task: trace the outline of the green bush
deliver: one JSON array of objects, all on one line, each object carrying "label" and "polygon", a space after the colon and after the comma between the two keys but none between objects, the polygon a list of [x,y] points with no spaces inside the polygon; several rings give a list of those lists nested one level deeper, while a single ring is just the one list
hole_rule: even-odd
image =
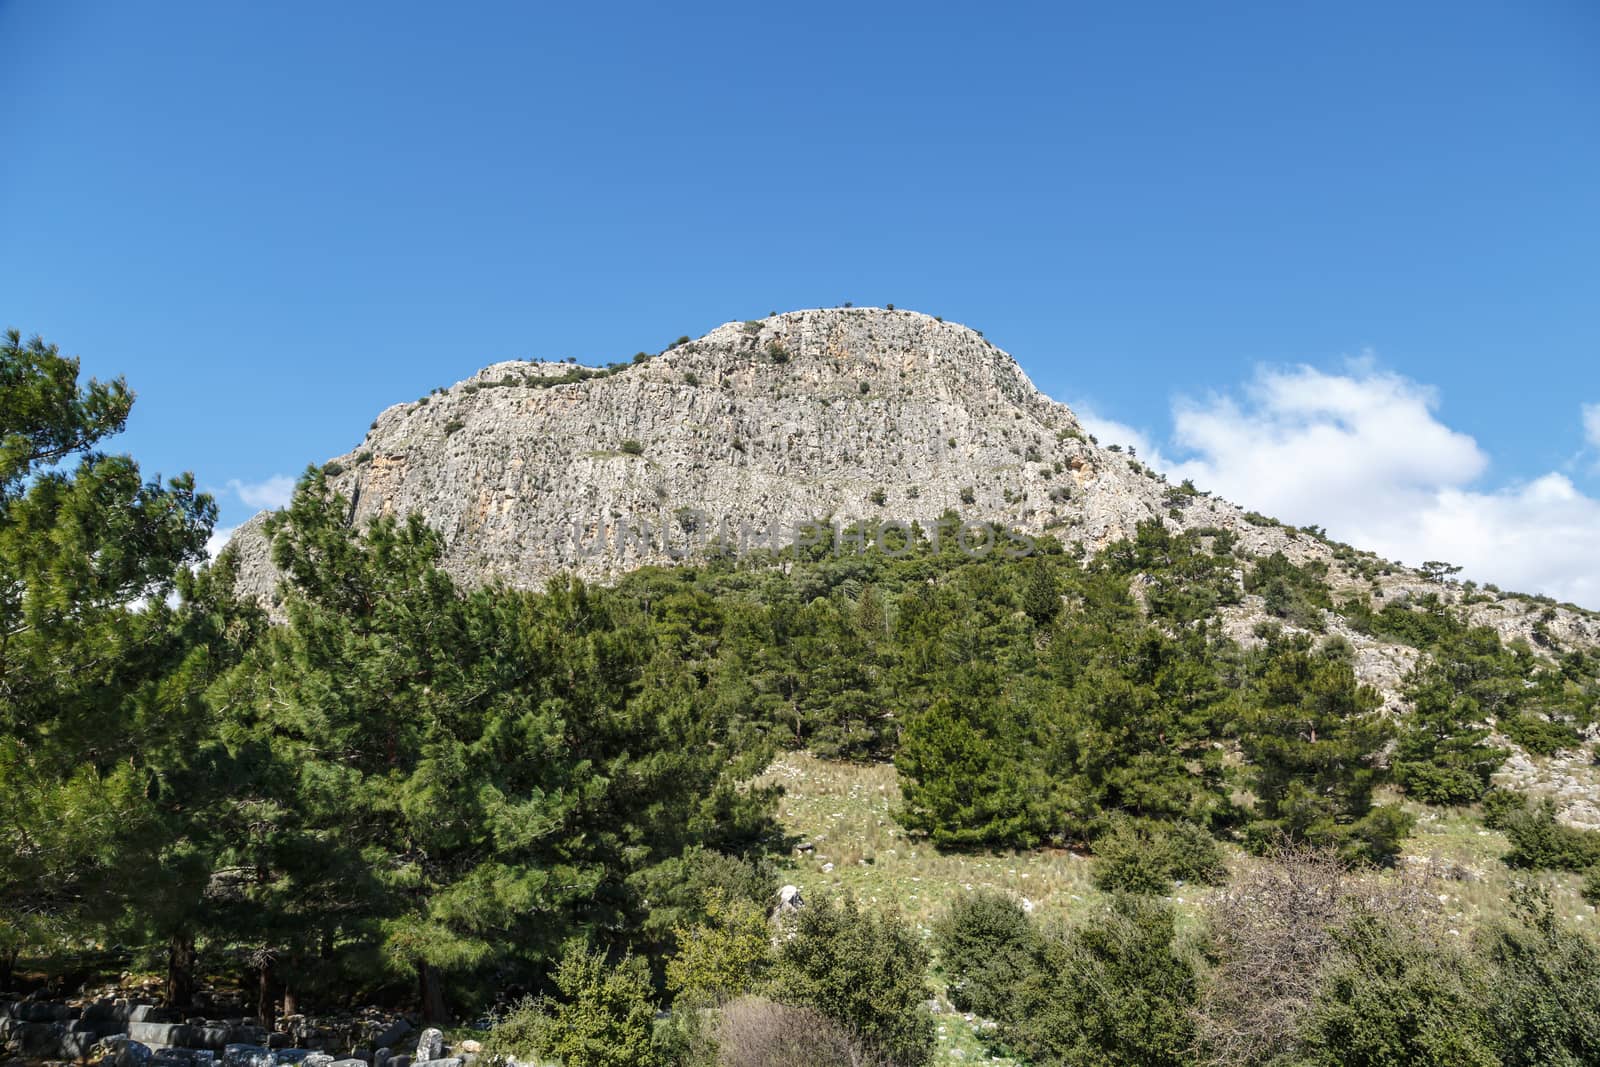
[{"label": "green bush", "polygon": [[1192,1012],[1197,1000],[1196,971],[1188,953],[1175,944],[1174,911],[1160,900],[1120,895],[1104,915],[1096,916],[1046,942],[1040,967],[1022,984],[1015,1024],[1002,1026],[1001,1034],[1035,1063],[1069,1067],[1178,1067],[1192,1063],[1195,1029]]},{"label": "green bush", "polygon": [[644,449],[642,444],[638,440],[629,439],[622,442],[619,449],[625,454],[630,455],[642,455]]},{"label": "green bush", "polygon": [[1465,954],[1431,940],[1412,927],[1368,914],[1360,914],[1335,933],[1339,948],[1306,1019],[1307,1063],[1334,1067],[1396,1067],[1400,1065],[1435,1065],[1439,1067],[1496,1067],[1495,1037],[1485,1008],[1486,996],[1481,971]]},{"label": "green bush", "polygon": [[1204,828],[1188,822],[1167,823],[1129,818],[1115,820],[1111,830],[1095,840],[1093,848],[1097,859],[1093,872],[1095,885],[1103,890],[1148,894],[1165,894],[1172,889],[1174,881],[1192,882],[1214,885],[1224,881],[1227,873],[1219,846]]},{"label": "green bush", "polygon": [[1482,822],[1485,828],[1502,830],[1506,829],[1515,816],[1528,810],[1528,798],[1523,794],[1514,790],[1502,788],[1492,788],[1485,793],[1481,800]]},{"label": "green bush", "polygon": [[497,1058],[524,1058],[530,1054],[555,1057],[565,1067],[654,1067],[658,1062],[652,1043],[654,1018],[649,971],[644,960],[630,955],[615,963],[577,942],[567,948],[553,978],[559,997],[521,1003],[493,1029],[485,1049]]},{"label": "green bush", "polygon": [[778,1002],[816,1010],[901,1067],[920,1067],[930,1061],[934,1047],[934,1027],[922,1004],[932,995],[924,980],[929,955],[913,929],[893,912],[863,911],[851,896],[836,904],[827,897],[815,897],[791,919],[790,936],[781,945],[770,989]]},{"label": "green bush", "polygon": [[1333,607],[1326,583],[1328,565],[1323,563],[1309,562],[1302,566],[1295,565],[1280,551],[1260,559],[1245,576],[1244,583],[1247,592],[1262,595],[1269,613],[1302,628],[1319,631],[1325,628],[1321,609]]},{"label": "green bush", "polygon": [[1021,906],[1008,896],[991,890],[962,896],[933,925],[934,944],[942,968],[949,980],[949,997],[958,1010],[974,1012],[990,1020],[1010,1017],[1019,985],[1035,967],[1043,941]]},{"label": "green bush", "polygon": [[1513,848],[1503,857],[1509,866],[1528,869],[1585,870],[1600,861],[1600,833],[1576,829],[1557,821],[1555,802],[1546,796],[1531,808],[1507,817],[1504,828]]},{"label": "green bush", "polygon": [[1511,740],[1528,751],[1540,755],[1551,756],[1562,750],[1573,748],[1580,744],[1582,739],[1578,731],[1569,724],[1526,713],[1507,717],[1499,723],[1500,730]]},{"label": "green bush", "polygon": [[748,900],[732,899],[719,888],[710,893],[705,906],[707,920],[691,927],[677,927],[678,952],[666,964],[667,987],[674,995],[696,1005],[716,1004],[754,991],[771,965],[771,932],[764,908]]},{"label": "green bush", "polygon": [[1600,945],[1557,919],[1549,894],[1541,890],[1524,890],[1513,898],[1512,920],[1501,922],[1480,935],[1476,951],[1488,968],[1488,1012],[1504,1067],[1572,1067],[1600,1063]]}]

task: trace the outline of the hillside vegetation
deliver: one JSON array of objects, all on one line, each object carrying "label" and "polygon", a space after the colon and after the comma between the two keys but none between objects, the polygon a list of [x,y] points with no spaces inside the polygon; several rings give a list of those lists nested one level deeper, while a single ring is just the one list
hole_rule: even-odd
[{"label": "hillside vegetation", "polygon": [[[370,1002],[414,1009],[430,1021],[495,1017],[488,1054],[592,1065],[883,1063],[911,1067],[957,1051],[1036,1063],[1588,1063],[1600,1054],[1600,952],[1586,931],[1600,888],[1600,834],[1562,818],[1574,799],[1524,795],[1507,769],[1587,753],[1600,695],[1600,655],[1546,627],[1508,639],[1441,570],[1404,595],[1340,577],[1313,555],[1252,551],[1232,529],[1147,518],[1097,550],[1041,535],[1027,554],[964,548],[955,510],[918,525],[890,552],[855,538],[625,574],[609,587],[559,577],[538,591],[462,581],[448,569],[446,539],[416,514],[356,520],[336,474],[309,469],[287,510],[262,524],[281,583],[270,608],[237,593],[238,549],[201,561],[215,507],[186,480],[142,482],[133,461],[96,450],[124,421],[132,398],[121,384],[80,386],[74,361],[12,334],[0,356],[0,624],[0,993],[124,970],[160,969],[170,1004],[188,1010],[203,979],[238,990],[259,1019]],[[1363,680],[1377,651],[1407,666],[1387,692]],[[783,881],[802,888],[803,906],[769,919]]]}]

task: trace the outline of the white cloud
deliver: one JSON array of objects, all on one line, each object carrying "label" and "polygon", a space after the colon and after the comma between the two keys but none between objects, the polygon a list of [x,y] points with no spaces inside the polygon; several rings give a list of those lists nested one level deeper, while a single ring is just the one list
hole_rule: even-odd
[{"label": "white cloud", "polygon": [[1146,434],[1129,425],[1103,416],[1085,406],[1072,405],[1074,412],[1086,431],[1092,435],[1102,446],[1115,444],[1134,449],[1141,456],[1156,458],[1157,451]]},{"label": "white cloud", "polygon": [[1582,405],[1585,434],[1588,444],[1596,448],[1600,448],[1600,403]]},{"label": "white cloud", "polygon": [[[1167,460],[1151,449],[1151,461],[1174,478],[1189,478],[1237,503],[1299,525],[1321,524],[1336,538],[1411,564],[1438,558],[1464,566],[1465,575],[1520,591],[1541,592],[1594,607],[1600,604],[1600,500],[1585,494],[1565,474],[1549,473],[1525,483],[1488,488],[1476,485],[1490,462],[1475,440],[1439,420],[1437,391],[1375,366],[1366,358],[1335,374],[1304,366],[1263,369],[1238,393],[1175,402],[1173,443],[1182,460]],[[1600,405],[1583,407],[1583,428],[1593,442],[1600,434]]]},{"label": "white cloud", "polygon": [[215,560],[217,556],[226,545],[237,527],[215,527],[205,546],[205,551],[208,559]]},{"label": "white cloud", "polygon": [[280,474],[271,476],[260,482],[248,483],[235,479],[228,480],[227,487],[247,506],[258,509],[275,509],[285,507],[290,503],[296,482],[292,477]]}]

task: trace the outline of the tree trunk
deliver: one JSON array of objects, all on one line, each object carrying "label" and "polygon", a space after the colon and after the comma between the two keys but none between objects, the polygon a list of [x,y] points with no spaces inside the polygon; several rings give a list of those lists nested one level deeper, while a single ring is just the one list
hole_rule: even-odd
[{"label": "tree trunk", "polygon": [[168,1006],[178,1008],[186,1013],[195,1000],[195,976],[196,950],[193,936],[185,931],[173,935],[169,940],[165,997]]},{"label": "tree trunk", "polygon": [[257,1012],[261,1026],[270,1031],[274,1030],[276,1019],[276,1008],[274,995],[273,970],[270,962],[261,966],[259,973],[259,982]]},{"label": "tree trunk", "polygon": [[299,1014],[297,994],[292,985],[285,983],[283,994],[283,1012],[286,1017]]},{"label": "tree trunk", "polygon": [[423,961],[419,961],[417,967],[419,982],[420,1009],[426,1023],[442,1026],[447,1025],[451,1022],[444,1000],[442,988],[436,968]]}]

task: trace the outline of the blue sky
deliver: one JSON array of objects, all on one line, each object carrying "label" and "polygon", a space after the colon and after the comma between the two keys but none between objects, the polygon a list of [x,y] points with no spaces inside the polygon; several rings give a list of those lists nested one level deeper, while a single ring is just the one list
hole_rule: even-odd
[{"label": "blue sky", "polygon": [[[1600,392],[1600,7],[1586,2],[1490,3],[906,5],[147,4],[0,1],[0,123],[9,157],[0,171],[0,321],[57,342],[97,374],[125,373],[141,398],[124,444],[152,471],[192,470],[220,495],[226,525],[252,512],[239,491],[351,448],[375,412],[504,357],[615,359],[736,319],[794,307],[891,302],[972,324],[1016,356],[1043,389],[1237,499],[1408,557],[1464,558],[1472,570],[1600,603],[1599,407],[1586,440],[1584,409]],[[1260,456],[1330,462],[1340,491],[1308,497],[1305,479],[1262,473]],[[1496,525],[1473,541],[1460,532],[1491,511]],[[1557,528],[1558,549],[1527,533]]]}]

